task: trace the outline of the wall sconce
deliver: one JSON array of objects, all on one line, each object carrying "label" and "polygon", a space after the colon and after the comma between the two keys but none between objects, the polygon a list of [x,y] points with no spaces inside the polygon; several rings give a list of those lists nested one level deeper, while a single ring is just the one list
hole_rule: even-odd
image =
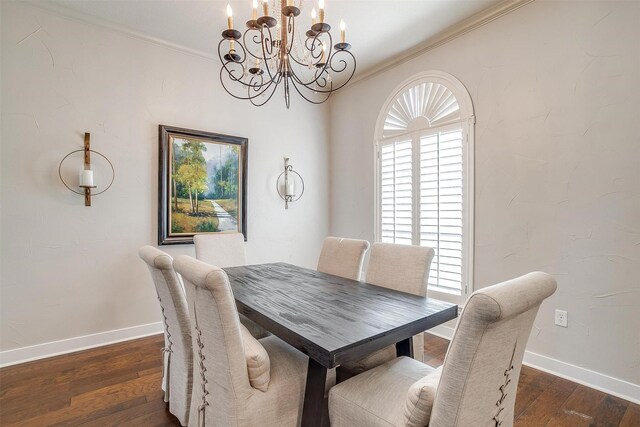
[{"label": "wall sconce", "polygon": [[[59,165],[58,171],[60,179],[67,189],[77,194],[84,195],[85,201],[85,206],[91,206],[91,197],[101,194],[108,190],[114,182],[115,176],[115,171],[113,166],[107,157],[100,153],[90,149],[90,133],[84,133],[84,148],[70,152],[62,159]],[[79,191],[75,190],[69,186],[62,176],[62,168],[63,164],[68,157],[79,152],[84,152],[84,162],[79,172],[79,187],[83,190]],[[107,162],[111,169],[112,175],[110,182],[104,190],[92,194],[92,189],[98,188],[96,187],[94,179],[94,171],[91,164],[91,152],[101,157]]]},{"label": "wall sconce", "polygon": [[[276,185],[278,194],[285,202],[285,209],[288,209],[288,203],[298,201],[302,196],[305,188],[304,181],[298,172],[297,173],[289,163],[289,158],[284,156],[284,170],[278,177]],[[295,176],[297,176],[301,185],[298,196],[296,196],[296,181]]]}]

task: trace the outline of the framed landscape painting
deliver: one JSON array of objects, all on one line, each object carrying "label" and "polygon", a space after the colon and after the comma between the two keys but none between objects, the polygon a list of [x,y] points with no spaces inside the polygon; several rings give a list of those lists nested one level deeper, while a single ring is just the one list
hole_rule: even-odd
[{"label": "framed landscape painting", "polygon": [[207,132],[160,125],[159,130],[160,149],[159,154],[159,245],[193,243],[194,234],[203,234],[241,232],[246,237],[246,188],[248,139],[244,138]]}]

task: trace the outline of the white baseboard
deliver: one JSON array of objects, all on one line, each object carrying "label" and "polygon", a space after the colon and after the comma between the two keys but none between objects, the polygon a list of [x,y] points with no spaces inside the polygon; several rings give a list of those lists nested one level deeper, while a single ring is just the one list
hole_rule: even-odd
[{"label": "white baseboard", "polygon": [[[528,351],[526,351],[524,357],[523,364],[528,366],[551,374],[577,383],[635,403],[640,405],[640,385],[632,383],[600,373],[539,354]],[[429,329],[428,333],[450,340],[453,336],[454,328],[442,325]]]},{"label": "white baseboard", "polygon": [[157,322],[148,324],[136,326],[66,339],[25,347],[0,352],[0,367],[4,367],[50,357],[74,352],[152,335],[163,333],[163,322]]},{"label": "white baseboard", "polygon": [[528,366],[586,386],[606,393],[635,403],[640,405],[640,385],[635,384],[578,366],[574,365],[539,354],[528,351],[526,351],[524,357],[523,363]]}]

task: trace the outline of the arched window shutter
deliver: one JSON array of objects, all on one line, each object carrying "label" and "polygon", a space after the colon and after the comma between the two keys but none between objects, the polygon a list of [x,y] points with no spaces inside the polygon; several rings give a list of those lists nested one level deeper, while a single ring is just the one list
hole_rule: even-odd
[{"label": "arched window shutter", "polygon": [[377,240],[390,243],[422,245],[434,248],[436,255],[432,263],[429,280],[429,291],[457,302],[471,290],[473,241],[473,109],[469,95],[463,85],[450,75],[438,72],[428,72],[410,79],[401,85],[387,101],[379,117],[376,131],[377,157]]}]

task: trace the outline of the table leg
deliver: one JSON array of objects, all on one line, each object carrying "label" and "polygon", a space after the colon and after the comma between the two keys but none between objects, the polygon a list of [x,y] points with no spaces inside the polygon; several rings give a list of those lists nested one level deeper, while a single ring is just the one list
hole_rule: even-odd
[{"label": "table leg", "polygon": [[325,411],[324,397],[327,374],[327,368],[321,365],[309,357],[304,401],[303,406],[302,421],[301,423],[302,427],[319,427],[323,425],[323,418],[326,416]]},{"label": "table leg", "polygon": [[397,357],[404,356],[410,357],[413,358],[413,337],[409,337],[409,338],[402,341],[396,343],[396,353]]}]

